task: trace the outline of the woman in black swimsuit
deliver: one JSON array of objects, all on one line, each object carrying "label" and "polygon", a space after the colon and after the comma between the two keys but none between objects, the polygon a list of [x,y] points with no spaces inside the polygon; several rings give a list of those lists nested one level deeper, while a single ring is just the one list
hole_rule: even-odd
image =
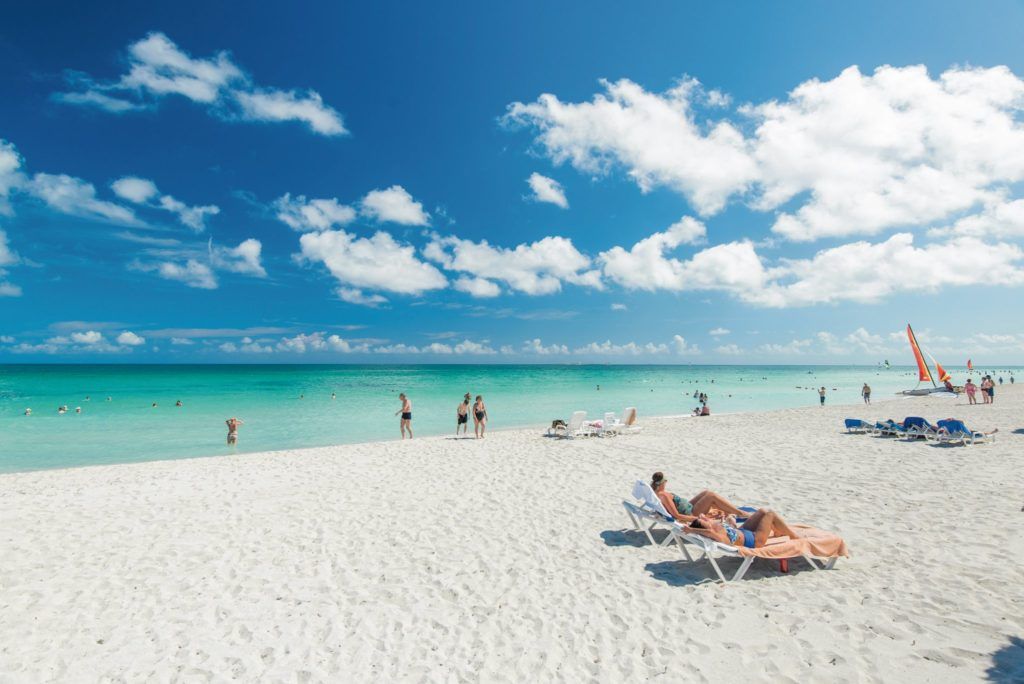
[{"label": "woman in black swimsuit", "polygon": [[481,395],[477,395],[473,408],[475,427],[475,433],[477,438],[483,438],[485,433],[487,418],[487,411],[483,399]]}]

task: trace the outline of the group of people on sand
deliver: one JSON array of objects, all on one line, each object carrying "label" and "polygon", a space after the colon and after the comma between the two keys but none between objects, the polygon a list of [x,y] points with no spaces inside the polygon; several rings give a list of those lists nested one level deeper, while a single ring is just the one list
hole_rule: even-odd
[{"label": "group of people on sand", "polygon": [[772,510],[763,508],[752,511],[741,510],[719,494],[705,489],[689,500],[684,500],[667,489],[668,480],[661,471],[653,473],[650,485],[667,512],[678,522],[684,523],[686,532],[705,536],[723,544],[754,549],[765,546],[769,538],[783,536],[797,539],[800,535],[790,528],[779,514]]},{"label": "group of people on sand", "polygon": [[968,379],[964,386],[964,391],[967,395],[969,404],[977,404],[976,395],[980,388],[982,396],[983,404],[989,404],[994,403],[994,392],[995,384],[990,375],[984,375],[979,386],[974,384],[972,379]]},{"label": "group of people on sand", "polygon": [[[482,395],[476,395],[475,400],[471,400],[471,393],[467,392],[457,406],[456,413],[456,438],[461,434],[468,437],[468,422],[471,414],[474,424],[475,437],[482,440],[485,436],[488,414]],[[400,415],[400,431],[402,439],[413,439],[412,422],[412,402],[405,393],[400,393],[401,408],[394,415]]]}]

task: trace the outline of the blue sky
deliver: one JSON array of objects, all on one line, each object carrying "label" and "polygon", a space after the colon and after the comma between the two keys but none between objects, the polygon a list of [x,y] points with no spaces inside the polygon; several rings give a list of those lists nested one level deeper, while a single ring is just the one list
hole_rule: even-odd
[{"label": "blue sky", "polygon": [[6,11],[0,39],[0,361],[326,361],[786,363],[911,361],[900,332],[909,318],[926,346],[951,364],[1024,361],[1024,329],[1017,316],[1024,275],[1024,131],[1020,4],[995,2],[979,13],[953,3],[755,6],[744,3],[537,3],[411,6],[407,3],[248,4],[174,2],[131,9],[27,4]]}]

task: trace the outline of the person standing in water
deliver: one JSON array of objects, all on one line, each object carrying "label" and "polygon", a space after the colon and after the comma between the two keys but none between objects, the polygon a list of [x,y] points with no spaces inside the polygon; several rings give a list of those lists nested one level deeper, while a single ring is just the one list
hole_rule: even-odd
[{"label": "person standing in water", "polygon": [[461,427],[464,437],[468,432],[468,418],[471,394],[467,392],[464,396],[463,400],[457,405],[457,419],[456,434],[457,438]]},{"label": "person standing in water", "polygon": [[226,424],[228,429],[227,438],[227,444],[232,445],[236,444],[238,436],[238,428],[245,423],[236,417],[232,417],[226,420]]},{"label": "person standing in water", "polygon": [[862,389],[862,394],[863,400],[865,404],[870,405],[871,390],[870,386],[865,382]]},{"label": "person standing in water", "polygon": [[394,415],[401,414],[400,425],[400,429],[403,441],[406,437],[406,432],[408,432],[408,438],[412,440],[413,434],[411,425],[412,415],[412,403],[404,393],[398,394],[403,406]]},{"label": "person standing in water", "polygon": [[482,395],[477,395],[473,408],[475,427],[475,434],[478,439],[483,438],[485,433],[487,418],[487,412]]},{"label": "person standing in water", "polygon": [[825,404],[826,396],[826,389],[823,385],[818,391],[820,401],[820,405],[822,408]]}]

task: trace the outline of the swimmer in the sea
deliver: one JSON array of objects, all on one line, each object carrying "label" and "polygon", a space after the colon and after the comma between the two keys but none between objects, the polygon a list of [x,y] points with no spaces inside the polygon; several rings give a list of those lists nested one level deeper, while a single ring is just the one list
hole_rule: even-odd
[{"label": "swimmer in the sea", "polygon": [[226,420],[227,428],[228,426],[227,443],[229,445],[233,445],[237,442],[238,434],[238,428],[245,423],[237,418],[233,417]]}]

